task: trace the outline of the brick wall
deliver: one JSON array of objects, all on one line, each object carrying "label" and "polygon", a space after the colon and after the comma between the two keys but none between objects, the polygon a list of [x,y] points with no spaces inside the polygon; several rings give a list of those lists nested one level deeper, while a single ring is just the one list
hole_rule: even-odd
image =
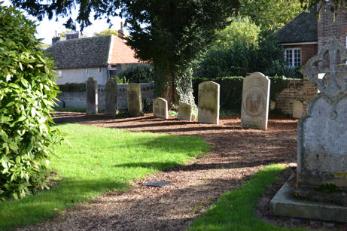
[{"label": "brick wall", "polygon": [[289,115],[293,115],[293,102],[295,101],[299,101],[303,103],[305,111],[307,110],[308,103],[314,98],[317,93],[317,89],[313,83],[307,80],[292,80],[288,82],[288,87],[279,93],[276,97],[276,109],[280,110],[283,113]]},{"label": "brick wall", "polygon": [[346,6],[341,6],[338,10],[332,11],[335,6],[330,2],[325,2],[327,3],[322,3],[321,8],[319,13],[318,26],[318,49],[321,49],[331,36],[335,36],[342,44],[346,45],[347,27],[347,10]]}]

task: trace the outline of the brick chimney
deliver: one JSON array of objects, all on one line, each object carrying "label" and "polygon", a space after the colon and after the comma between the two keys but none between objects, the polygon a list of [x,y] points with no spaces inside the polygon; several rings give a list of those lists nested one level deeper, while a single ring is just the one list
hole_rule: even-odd
[{"label": "brick chimney", "polygon": [[340,7],[336,7],[332,1],[328,0],[322,2],[320,6],[319,16],[318,23],[318,50],[320,51],[321,49],[333,35],[345,46],[347,45],[347,9],[344,3]]},{"label": "brick chimney", "polygon": [[118,36],[119,38],[124,39],[125,35],[124,36],[123,23],[124,22],[120,22],[120,29],[118,31]]}]

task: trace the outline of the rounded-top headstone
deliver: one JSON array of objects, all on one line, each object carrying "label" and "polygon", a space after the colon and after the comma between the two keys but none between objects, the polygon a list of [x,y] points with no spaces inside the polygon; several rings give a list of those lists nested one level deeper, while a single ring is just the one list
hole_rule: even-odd
[{"label": "rounded-top headstone", "polygon": [[220,100],[220,85],[214,82],[210,81],[206,81],[199,84],[198,103],[198,120],[200,123],[219,124],[219,120]]},{"label": "rounded-top headstone", "polygon": [[246,77],[243,82],[242,101],[241,117],[241,121],[242,127],[246,128],[250,128],[261,129],[266,130],[268,122],[269,102],[270,96],[270,79],[261,73],[257,72]]},{"label": "rounded-top headstone", "polygon": [[153,112],[154,116],[160,118],[167,119],[169,118],[168,111],[168,103],[166,99],[162,98],[155,98],[153,102]]}]

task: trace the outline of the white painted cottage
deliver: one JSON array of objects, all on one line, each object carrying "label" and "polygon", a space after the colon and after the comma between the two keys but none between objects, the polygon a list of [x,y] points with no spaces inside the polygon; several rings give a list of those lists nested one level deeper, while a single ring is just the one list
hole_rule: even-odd
[{"label": "white painted cottage", "polygon": [[73,37],[63,41],[55,41],[50,48],[47,49],[48,54],[51,55],[55,63],[55,67],[58,76],[57,83],[59,85],[70,83],[85,83],[89,77],[94,77],[97,81],[99,85],[104,85],[109,77],[114,75],[130,66],[140,64],[139,60],[135,58],[135,52],[130,47],[126,45],[125,41],[117,36],[98,36],[94,37],[80,38]]}]

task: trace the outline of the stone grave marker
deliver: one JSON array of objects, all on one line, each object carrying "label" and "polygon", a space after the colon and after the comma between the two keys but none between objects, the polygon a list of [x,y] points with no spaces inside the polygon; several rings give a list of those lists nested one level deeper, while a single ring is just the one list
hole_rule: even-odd
[{"label": "stone grave marker", "polygon": [[166,99],[162,98],[155,98],[153,102],[153,112],[154,116],[160,118],[167,119],[169,118],[168,109],[168,103]]},{"label": "stone grave marker", "polygon": [[143,111],[142,100],[141,89],[141,85],[136,83],[129,83],[128,86],[127,94],[128,98],[128,112],[130,116],[141,116],[144,114]]},{"label": "stone grave marker", "polygon": [[219,121],[220,99],[220,85],[214,82],[210,81],[206,81],[199,84],[198,101],[198,121],[201,123],[215,124],[219,125]]},{"label": "stone grave marker", "polygon": [[285,216],[291,216],[314,219],[343,222],[347,222],[347,202],[346,198],[347,190],[347,76],[347,50],[336,38],[332,38],[320,51],[319,54],[309,60],[303,70],[303,74],[316,84],[320,92],[316,98],[311,101],[307,114],[300,122],[298,130],[298,148],[297,158],[298,164],[296,182],[290,181],[283,186],[271,201],[271,208],[274,214]]},{"label": "stone grave marker", "polygon": [[192,121],[193,119],[193,109],[191,105],[187,103],[180,102],[179,105],[177,119],[179,120],[183,120]]},{"label": "stone grave marker", "polygon": [[117,112],[117,84],[114,79],[110,78],[106,83],[105,88],[105,113],[112,116],[115,116]]},{"label": "stone grave marker", "polygon": [[257,72],[246,77],[243,82],[242,100],[241,119],[241,123],[242,127],[247,128],[253,128],[267,130],[269,108],[270,90],[270,79],[261,73]]},{"label": "stone grave marker", "polygon": [[87,114],[97,114],[98,112],[98,86],[97,81],[93,78],[91,77],[87,80],[86,85],[87,104],[87,111],[86,109]]}]

